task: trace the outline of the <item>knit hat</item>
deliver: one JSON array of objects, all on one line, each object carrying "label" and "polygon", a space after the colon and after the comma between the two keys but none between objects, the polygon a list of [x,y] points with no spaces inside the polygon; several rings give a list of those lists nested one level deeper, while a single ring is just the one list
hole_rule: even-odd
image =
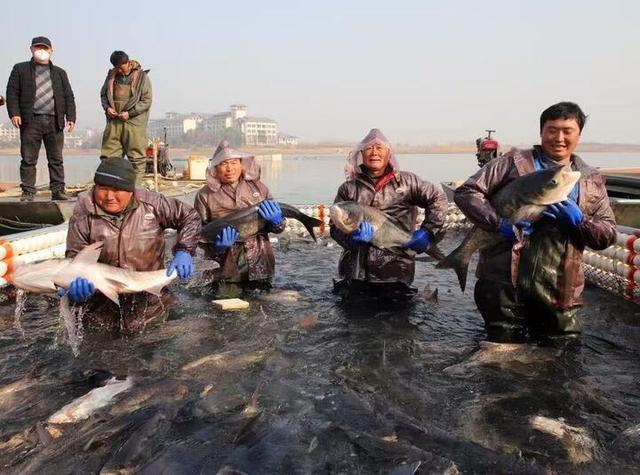
[{"label": "knit hat", "polygon": [[98,185],[107,186],[118,190],[134,192],[135,188],[136,175],[133,167],[129,160],[118,158],[107,158],[102,160],[94,175],[94,183]]}]

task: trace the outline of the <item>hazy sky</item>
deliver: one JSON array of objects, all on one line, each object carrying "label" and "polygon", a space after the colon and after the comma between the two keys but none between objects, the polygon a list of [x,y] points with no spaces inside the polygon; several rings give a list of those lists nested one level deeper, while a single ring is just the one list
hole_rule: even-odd
[{"label": "hazy sky", "polygon": [[282,131],[297,135],[304,141],[337,140],[356,142],[372,127],[380,127],[393,143],[423,144],[476,139],[486,128],[497,128],[499,138],[510,143],[533,143],[538,139],[538,114],[550,104],[563,100],[577,101],[590,116],[582,140],[640,143],[638,121],[640,108],[640,4],[637,0],[437,1],[236,1],[144,1],[112,2],[31,0],[6,2],[3,9],[0,82],[5,84],[13,64],[29,58],[28,46],[33,35],[48,35],[55,46],[54,62],[68,71],[78,105],[78,126],[103,127],[98,95],[109,65],[108,58],[113,49],[123,49],[150,71],[154,92],[152,117],[161,117],[165,111],[220,112],[237,102],[248,105],[250,114],[276,118]]}]

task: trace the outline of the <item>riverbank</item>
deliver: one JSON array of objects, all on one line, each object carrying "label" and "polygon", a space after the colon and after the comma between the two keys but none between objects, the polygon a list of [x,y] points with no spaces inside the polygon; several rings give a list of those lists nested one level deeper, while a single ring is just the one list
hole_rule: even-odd
[{"label": "riverbank", "polygon": [[[246,152],[261,155],[276,154],[302,156],[337,155],[346,155],[352,150],[353,144],[336,144],[303,144],[293,147],[282,146],[272,147],[255,147],[245,146],[240,149]],[[426,145],[394,145],[395,154],[474,154],[476,150],[474,143],[462,143],[458,144]],[[590,143],[582,143],[578,148],[578,153],[585,152],[640,153],[640,144]],[[199,146],[197,147],[178,147],[170,149],[170,157],[175,158],[183,158],[189,155],[197,155],[212,156],[214,146]],[[75,148],[67,148],[64,152],[65,156],[93,156],[97,157],[101,154],[99,149]],[[19,147],[0,148],[0,155],[20,155]],[[513,146],[521,148],[526,148],[530,146],[525,144],[502,144],[502,151],[508,150]]]}]

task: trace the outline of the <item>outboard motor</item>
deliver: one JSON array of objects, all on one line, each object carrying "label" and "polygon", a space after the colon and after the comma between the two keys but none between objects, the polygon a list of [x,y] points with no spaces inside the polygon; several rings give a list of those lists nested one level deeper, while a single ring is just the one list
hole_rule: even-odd
[{"label": "outboard motor", "polygon": [[478,138],[476,141],[477,150],[476,155],[479,167],[482,167],[491,160],[499,156],[499,142],[491,138],[491,133],[496,131],[492,130],[486,129],[487,135],[485,138]]}]

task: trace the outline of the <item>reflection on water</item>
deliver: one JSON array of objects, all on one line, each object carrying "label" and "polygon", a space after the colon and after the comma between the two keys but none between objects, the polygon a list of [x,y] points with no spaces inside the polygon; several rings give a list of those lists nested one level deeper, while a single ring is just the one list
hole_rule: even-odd
[{"label": "reflection on water", "polygon": [[[288,203],[311,204],[332,202],[338,187],[344,180],[343,170],[346,156],[324,155],[322,156],[283,156],[282,160],[261,160],[262,178],[277,199]],[[413,172],[425,179],[436,183],[464,179],[478,170],[474,154],[398,154],[401,169]],[[91,181],[100,158],[92,157],[71,156],[65,158],[66,183],[71,184]],[[633,153],[583,153],[583,157],[590,165],[612,167],[637,166],[639,162],[637,155]],[[19,181],[19,157],[0,156],[0,181]],[[42,156],[38,165],[37,184],[48,184],[48,173],[46,167],[46,159]],[[184,159],[173,159],[178,171],[184,169]]]},{"label": "reflection on water", "polygon": [[[289,289],[283,296],[248,295],[251,307],[245,312],[223,312],[213,308],[210,294],[196,282],[172,285],[182,303],[172,309],[168,321],[133,337],[109,340],[86,335],[76,359],[68,347],[54,344],[59,325],[53,300],[30,295],[22,323],[26,339],[13,326],[13,305],[0,306],[0,465],[4,473],[161,473],[184,474],[215,473],[224,466],[246,473],[384,473],[395,468],[409,474],[416,463],[427,473],[630,473],[640,464],[640,386],[640,328],[638,307],[591,288],[586,291],[585,335],[576,343],[560,342],[551,347],[519,347],[472,356],[485,334],[471,294],[459,292],[453,272],[435,270],[432,264],[418,262],[416,286],[422,291],[409,306],[381,308],[362,302],[357,318],[330,292],[340,249],[302,243],[282,244],[277,251],[276,290]],[[114,375],[121,383],[129,376],[131,384],[76,423],[54,425],[45,421],[62,407],[97,387],[112,388]]]}]

